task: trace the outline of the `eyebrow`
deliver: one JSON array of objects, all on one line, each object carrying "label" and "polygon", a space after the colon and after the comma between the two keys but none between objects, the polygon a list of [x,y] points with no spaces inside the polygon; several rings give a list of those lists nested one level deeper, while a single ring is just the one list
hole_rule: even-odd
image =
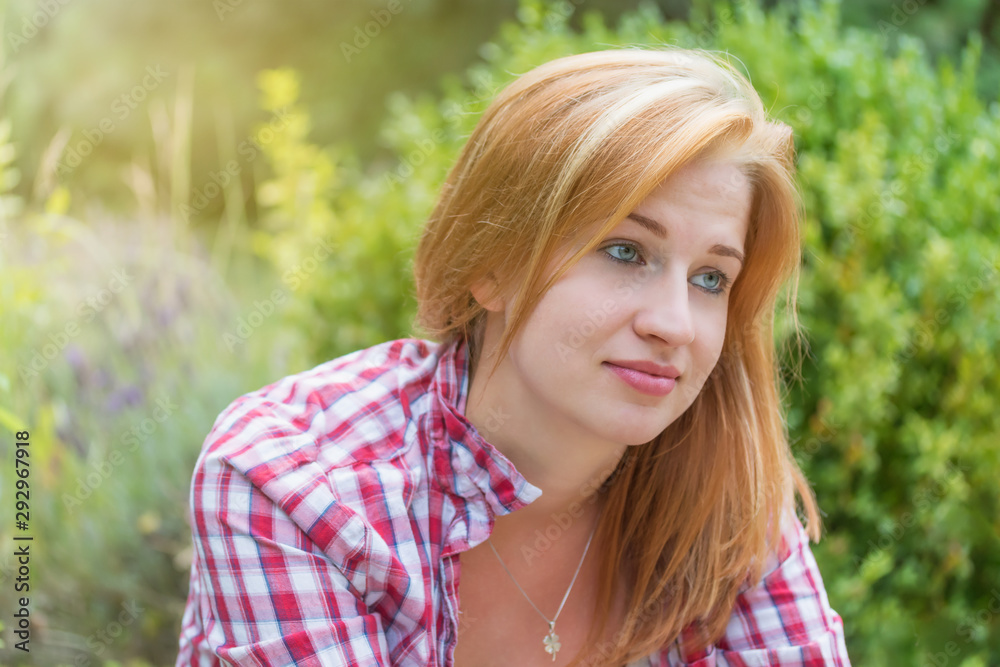
[{"label": "eyebrow", "polygon": [[[632,212],[625,218],[632,220],[657,237],[661,239],[666,239],[668,235],[666,228],[655,220],[637,213]],[[745,258],[742,252],[730,246],[719,244],[715,244],[709,249],[709,253],[721,256],[725,256],[734,258],[738,260],[742,267]]]}]

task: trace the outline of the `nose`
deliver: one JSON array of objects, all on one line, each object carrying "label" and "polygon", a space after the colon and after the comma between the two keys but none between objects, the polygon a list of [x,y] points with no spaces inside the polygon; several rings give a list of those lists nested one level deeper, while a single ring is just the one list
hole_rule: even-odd
[{"label": "nose", "polygon": [[693,342],[695,333],[692,310],[690,302],[690,287],[685,274],[662,275],[660,280],[650,280],[640,290],[638,307],[633,320],[633,327],[636,333],[643,338],[656,337],[673,347],[679,347]]}]

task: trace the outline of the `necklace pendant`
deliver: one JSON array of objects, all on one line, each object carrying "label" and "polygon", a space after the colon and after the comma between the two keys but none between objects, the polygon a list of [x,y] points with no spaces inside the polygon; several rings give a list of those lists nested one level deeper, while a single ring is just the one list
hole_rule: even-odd
[{"label": "necklace pendant", "polygon": [[558,635],[554,631],[555,622],[549,622],[549,632],[544,639],[545,651],[551,654],[553,663],[556,659],[556,655],[561,646]]}]

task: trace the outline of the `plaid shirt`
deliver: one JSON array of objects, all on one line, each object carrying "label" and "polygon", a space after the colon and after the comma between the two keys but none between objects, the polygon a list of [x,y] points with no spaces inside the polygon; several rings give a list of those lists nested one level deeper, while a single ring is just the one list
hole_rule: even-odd
[{"label": "plaid shirt", "polygon": [[[195,467],[190,494],[194,555],[176,665],[452,665],[459,624],[459,553],[484,542],[492,530],[492,518],[524,507],[542,494],[463,417],[468,389],[467,346],[404,338],[361,350],[289,377],[237,399],[217,418]],[[740,595],[724,637],[713,647],[696,655],[682,650],[683,638],[669,649],[633,665],[780,665],[793,666],[848,665],[841,619],[832,609],[798,519],[791,522],[765,581]]]}]

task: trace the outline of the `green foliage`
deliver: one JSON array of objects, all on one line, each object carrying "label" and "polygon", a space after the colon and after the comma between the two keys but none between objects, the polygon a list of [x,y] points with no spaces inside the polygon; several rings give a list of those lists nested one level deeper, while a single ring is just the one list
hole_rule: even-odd
[{"label": "green foliage", "polygon": [[[218,412],[236,395],[261,385],[275,374],[275,368],[218,363],[228,355],[220,332],[231,327],[238,315],[232,297],[201,258],[174,251],[166,240],[141,248],[138,231],[92,220],[89,228],[62,216],[34,213],[20,220],[7,242],[14,265],[0,274],[0,290],[15,294],[14,312],[4,314],[17,324],[0,331],[4,353],[0,372],[10,378],[16,390],[1,395],[18,428],[30,431],[30,533],[32,541],[30,592],[33,631],[31,656],[11,651],[10,660],[30,657],[33,664],[73,663],[82,656],[99,665],[99,657],[140,653],[159,658],[174,649],[190,559],[190,530],[186,520],[187,489],[198,448]],[[14,610],[13,557],[0,555],[0,607]],[[15,424],[1,422],[0,458],[10,462]],[[3,503],[0,540],[12,545],[13,503]],[[0,470],[3,489],[13,488],[13,465]],[[136,610],[119,629],[114,626],[127,608]]]},{"label": "green foliage", "polygon": [[[312,349],[324,357],[399,335],[403,321],[382,313],[412,313],[413,303],[393,300],[412,289],[405,261],[449,166],[491,94],[516,74],[557,56],[609,46],[674,44],[729,52],[748,71],[766,106],[794,129],[805,212],[800,312],[810,343],[802,380],[788,390],[790,437],[825,512],[825,538],[815,547],[834,607],[845,617],[849,648],[857,664],[918,664],[922,659],[959,657],[969,665],[1000,655],[999,503],[994,483],[1000,476],[996,398],[1000,393],[996,350],[1000,348],[1000,249],[996,176],[1000,171],[1000,106],[984,104],[976,95],[980,43],[973,39],[958,65],[930,63],[921,42],[901,36],[892,53],[881,33],[842,27],[837,2],[805,7],[794,17],[781,10],[765,13],[752,2],[718,5],[698,23],[664,22],[652,7],[627,15],[612,29],[596,13],[584,16],[582,33],[570,30],[565,6],[528,1],[519,9],[520,24],[505,25],[497,42],[483,47],[484,63],[469,70],[466,81],[446,80],[440,99],[395,97],[382,135],[399,162],[364,174],[342,172],[340,190],[328,202],[334,233],[353,249],[306,287],[316,307],[314,328]],[[354,312],[364,323],[361,330],[339,328]]]},{"label": "green foliage", "polygon": [[[274,176],[259,187],[258,196],[262,228],[254,234],[253,249],[269,261],[292,296],[292,306],[286,311],[286,323],[309,333],[306,354],[315,361],[324,360],[388,339],[407,335],[413,317],[411,263],[413,235],[431,200],[426,188],[402,188],[405,179],[397,175],[374,178],[361,176],[346,148],[340,151],[346,166],[338,173],[334,151],[321,151],[305,142],[310,122],[305,111],[297,106],[298,80],[291,71],[267,71],[260,77],[265,109],[273,114],[284,108],[290,126],[263,147]],[[436,146],[430,137],[414,146],[412,152],[405,149],[404,128],[395,133],[405,159],[412,163],[406,168],[423,171],[433,162]],[[419,183],[430,181],[441,174],[435,173]]]},{"label": "green foliage", "polygon": [[[21,73],[7,99],[22,148],[23,196],[40,191],[53,175],[42,155],[51,146],[65,141],[66,156],[93,135],[107,118],[115,129],[96,141],[83,166],[58,175],[82,207],[84,200],[99,196],[105,208],[127,213],[135,205],[119,174],[137,157],[155,153],[155,140],[145,123],[148,116],[190,82],[198,103],[191,124],[192,185],[205,184],[227,159],[217,151],[217,115],[229,115],[235,136],[245,136],[259,119],[254,100],[254,78],[262,68],[295,67],[303,75],[303,101],[314,113],[314,133],[324,141],[348,139],[371,155],[386,93],[399,89],[419,90],[431,85],[443,72],[473,61],[478,44],[491,35],[497,22],[512,15],[515,0],[446,3],[441,0],[407,0],[388,24],[364,32],[374,13],[385,12],[386,2],[355,3],[303,0],[290,9],[280,3],[252,3],[237,1],[174,0],[168,4],[106,0],[39,6],[37,0],[6,0],[0,4],[0,23],[4,24],[2,49],[21,64]],[[119,100],[140,83],[147,65],[160,65],[168,75],[161,85],[126,114]],[[202,221],[212,221],[222,208],[217,198],[197,214]],[[182,80],[188,67],[195,73],[191,82]]]}]

